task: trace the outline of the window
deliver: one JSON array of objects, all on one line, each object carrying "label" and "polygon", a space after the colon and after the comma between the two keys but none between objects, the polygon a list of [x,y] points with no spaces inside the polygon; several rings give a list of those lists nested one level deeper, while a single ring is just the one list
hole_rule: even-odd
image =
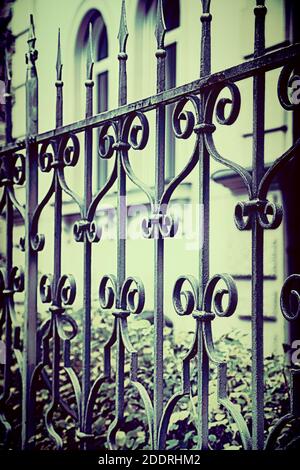
[{"label": "window", "polygon": [[[89,32],[89,24],[92,24],[94,52],[94,80],[95,84],[94,93],[94,113],[98,113],[106,111],[108,107],[109,65],[109,47],[108,42],[107,29],[102,16],[98,10],[91,10],[84,18],[79,29],[76,46],[76,66],[77,70],[76,77],[77,83],[76,90],[82,89],[82,85],[86,76],[86,50],[88,42]],[[97,168],[95,185],[97,189],[103,186],[107,177],[107,161],[102,159],[98,158],[95,144],[95,151]],[[84,107],[85,99],[78,100],[77,96],[77,110],[78,118],[84,114]],[[81,85],[77,84],[80,79]]]},{"label": "window", "polygon": [[[176,86],[177,52],[178,32],[180,25],[180,0],[164,0],[163,3],[165,23],[167,31],[165,36],[166,62],[166,90]],[[137,67],[142,67],[142,74],[145,78],[139,82],[147,85],[146,79],[149,69],[149,57],[152,55],[145,52],[151,43],[155,44],[154,33],[156,21],[157,5],[157,0],[140,0],[138,10],[137,24],[139,35],[139,43],[138,47],[143,50],[143,54],[138,54],[139,59]],[[174,105],[168,105],[166,111],[166,158],[165,173],[167,181],[173,178],[175,174],[175,137],[172,128],[172,116]],[[139,91],[144,95],[151,94],[151,90],[147,90],[146,87]],[[140,58],[140,57],[142,57],[142,64]]]}]

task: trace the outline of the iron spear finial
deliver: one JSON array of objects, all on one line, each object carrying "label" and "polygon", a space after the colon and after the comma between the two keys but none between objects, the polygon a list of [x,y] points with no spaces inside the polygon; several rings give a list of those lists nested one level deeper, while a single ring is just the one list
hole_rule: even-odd
[{"label": "iron spear finial", "polygon": [[30,24],[29,28],[28,39],[27,41],[29,46],[29,50],[34,50],[35,48],[36,37],[35,34],[35,28],[33,16],[34,15],[30,14]]},{"label": "iron spear finial", "polygon": [[61,81],[62,79],[62,66],[63,68],[61,57],[61,48],[60,31],[60,27],[58,30],[58,39],[57,54],[56,69],[57,77],[57,81]]},{"label": "iron spear finial", "polygon": [[119,53],[126,53],[126,47],[128,36],[127,22],[126,15],[126,5],[125,0],[122,0],[122,5],[120,23],[118,36],[119,44]]},{"label": "iron spear finial", "polygon": [[87,80],[92,80],[93,70],[94,63],[93,44],[93,35],[92,37],[93,31],[93,27],[91,22],[89,25],[89,33],[87,49]]},{"label": "iron spear finial", "polygon": [[209,14],[210,12],[210,8],[211,0],[201,0],[202,4],[202,13],[205,14]]},{"label": "iron spear finial", "polygon": [[157,18],[155,32],[155,36],[157,41],[157,45],[158,49],[164,49],[164,39],[166,31],[166,27],[164,17],[162,0],[158,0],[157,9]]},{"label": "iron spear finial", "polygon": [[38,52],[35,48],[36,38],[35,33],[35,29],[33,16],[34,15],[30,14],[30,23],[28,37],[27,44],[28,42],[28,51],[25,56],[26,58],[26,63],[29,64],[34,65],[36,60],[38,56]]}]

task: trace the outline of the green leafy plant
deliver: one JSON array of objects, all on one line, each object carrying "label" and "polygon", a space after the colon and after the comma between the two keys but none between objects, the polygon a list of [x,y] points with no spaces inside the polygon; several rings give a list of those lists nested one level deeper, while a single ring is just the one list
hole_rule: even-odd
[{"label": "green leafy plant", "polygon": [[[224,357],[228,365],[228,393],[232,402],[238,406],[251,430],[251,351],[245,347],[242,334],[235,330],[220,338],[216,343],[216,348]],[[117,443],[120,448],[131,449],[149,449],[149,434],[145,412],[141,399],[129,379],[130,359],[127,354],[125,368],[125,407],[124,420],[117,434]],[[178,404],[171,417],[166,444],[167,449],[192,449],[197,447],[197,367],[196,360],[191,372],[192,393],[190,397],[184,397]],[[288,389],[283,357],[273,355],[265,359],[265,430],[267,435],[277,419],[288,412]],[[212,449],[241,449],[241,441],[237,425],[223,408],[219,406],[216,397],[217,371],[211,367],[209,396],[210,408],[209,442]],[[166,401],[181,388],[182,360],[190,346],[193,338],[193,333],[185,334],[175,338],[172,328],[164,328],[164,388]],[[130,339],[138,353],[139,361],[139,379],[147,389],[153,400],[153,326],[149,321],[142,318],[131,318],[129,322]],[[115,408],[115,388],[114,379],[116,356],[113,349],[112,360],[112,379],[101,387],[95,403],[93,415],[93,429],[94,437],[89,443],[89,448],[107,448],[107,431],[114,418]],[[93,332],[91,345],[92,381],[103,374],[103,347],[112,332],[113,317],[110,312],[105,312],[95,308],[92,317]],[[65,448],[74,449],[80,447],[80,436],[76,430],[76,420],[64,411],[63,407],[58,407],[53,419],[57,432],[63,437]],[[45,429],[43,414],[49,404],[50,392],[42,388],[37,395],[36,406],[37,430],[34,438],[36,449],[52,449],[53,445]],[[6,417],[14,424],[10,444],[11,449],[18,445],[16,429],[20,430],[20,400],[14,402],[14,398],[20,395],[17,382],[9,400],[10,407]],[[80,380],[82,371],[82,327],[71,343],[72,365]],[[71,410],[75,410],[74,394],[66,375],[61,372],[61,397]],[[293,437],[299,430],[299,422],[295,423],[285,429],[278,441],[278,448],[284,448],[294,441]],[[82,311],[72,313],[80,328],[82,320]],[[51,370],[45,369],[50,376]]]}]

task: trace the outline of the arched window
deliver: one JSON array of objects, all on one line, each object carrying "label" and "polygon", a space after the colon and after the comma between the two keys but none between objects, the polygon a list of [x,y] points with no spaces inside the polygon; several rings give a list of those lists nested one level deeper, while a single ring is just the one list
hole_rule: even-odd
[{"label": "arched window", "polygon": [[[107,30],[103,17],[99,11],[94,9],[89,11],[85,16],[81,23],[78,33],[76,45],[76,91],[85,88],[82,86],[86,77],[86,62],[87,48],[89,33],[89,24],[92,23],[92,29],[94,52],[94,79],[95,83],[94,96],[94,113],[98,113],[106,111],[109,105],[108,101],[109,71],[109,48]],[[96,158],[95,161],[97,165],[97,171],[95,184],[98,190],[103,185],[107,177],[107,162],[102,159]],[[76,95],[77,110],[78,118],[84,114],[84,99],[79,99]]]},{"label": "arched window", "polygon": [[[177,65],[177,46],[180,23],[180,0],[163,0],[163,6],[165,22],[167,31],[165,36],[166,62],[166,88],[169,89],[176,86]],[[149,44],[154,44],[155,39],[153,37],[156,23],[157,9],[157,0],[140,0],[138,7],[137,22],[137,26],[141,42],[138,46],[140,50],[143,50],[142,59],[139,53],[138,61],[143,70],[141,72],[144,76],[143,83],[147,82],[146,78],[148,74],[150,57],[146,51]],[[173,178],[175,173],[175,138],[172,129],[172,114],[174,106],[168,105],[166,111],[166,166],[165,168],[166,180]],[[146,94],[152,93],[146,89]],[[140,90],[144,95],[145,90]]]}]

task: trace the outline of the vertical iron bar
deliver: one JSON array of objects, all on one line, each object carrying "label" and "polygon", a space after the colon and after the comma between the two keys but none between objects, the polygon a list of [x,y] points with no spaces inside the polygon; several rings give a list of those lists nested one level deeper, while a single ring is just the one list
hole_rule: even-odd
[{"label": "vertical iron bar", "polygon": [[[120,292],[126,276],[126,233],[127,219],[126,192],[126,175],[122,164],[121,157],[122,150],[120,147],[117,151],[118,179],[118,190],[117,213],[117,225],[118,229],[117,238],[117,281],[118,287],[117,304],[117,308],[121,308],[120,299]],[[118,101],[119,106],[125,105],[127,102],[127,75],[126,64],[127,60],[126,47],[128,37],[128,33],[126,15],[126,9],[125,0],[123,0],[122,5],[119,32],[118,36],[119,42],[119,52],[118,56],[119,64],[119,78]]]},{"label": "vertical iron bar", "polygon": [[124,344],[122,339],[121,326],[121,317],[117,317],[117,351],[116,358],[117,356],[116,371],[116,398],[117,396],[116,405],[116,416],[118,423],[122,422],[124,414],[124,375],[125,371],[124,367],[125,363],[125,353]]},{"label": "vertical iron bar", "polygon": [[[154,290],[155,294],[154,301],[154,444],[156,450],[158,447],[158,432],[163,409],[163,339],[164,315],[164,240],[157,229],[154,242]],[[155,172],[155,203],[158,211],[159,202],[164,190],[165,182],[165,120],[166,116],[165,105],[164,104],[157,106],[156,113],[156,149]],[[157,61],[157,94],[166,90],[166,53],[164,44],[164,40],[166,29],[164,18],[162,0],[158,0],[156,29],[155,33],[157,41],[157,49],[156,53]]]},{"label": "vertical iron bar", "polygon": [[[85,412],[88,398],[90,391],[90,356],[91,350],[90,346],[91,340],[91,254],[92,246],[85,232],[84,241],[84,266],[83,271],[84,275],[83,284],[84,282],[83,305],[84,312],[83,333],[83,385],[82,416],[84,421]],[[93,147],[93,129],[89,126],[85,131],[85,148],[84,171],[84,203],[85,213],[86,215],[92,199],[92,169]],[[94,84],[93,79],[93,68],[94,62],[93,57],[92,24],[89,24],[89,37],[87,51],[87,78],[85,83],[86,89],[86,110],[85,114],[86,118],[91,117],[93,113],[93,90]],[[86,425],[87,429],[82,430],[90,434],[91,428],[91,421],[87,420]]]},{"label": "vertical iron bar", "polygon": [[6,50],[5,57],[5,132],[6,144],[8,144],[12,142],[12,105],[11,84],[11,76],[9,67],[9,63],[8,54]]},{"label": "vertical iron bar", "polygon": [[[199,224],[199,230],[202,230],[202,236],[199,242],[203,244],[199,248],[199,288],[200,286],[199,298],[202,299],[205,288],[209,278],[209,232],[210,184],[210,157],[208,152],[204,143],[204,136],[201,134],[199,144],[199,211],[200,209],[199,217],[202,224]],[[208,449],[208,407],[209,385],[209,362],[203,339],[202,328],[201,322],[197,319],[197,328],[200,329],[198,337],[198,412],[199,416],[198,427],[198,443],[199,449]],[[211,74],[211,23],[212,17],[210,13],[210,1],[202,1],[202,14],[200,18],[202,23],[201,42],[200,77]],[[204,93],[201,100],[200,107],[200,113],[201,121],[203,118],[206,98],[208,94]]]},{"label": "vertical iron bar", "polygon": [[[118,188],[117,211],[117,289],[116,306],[117,310],[122,309],[121,295],[121,291],[126,275],[126,238],[127,216],[126,191],[126,174],[122,162],[122,137],[121,133],[122,121],[119,120],[117,152],[117,170]],[[113,425],[114,433],[116,429],[114,426],[121,424],[124,416],[124,377],[125,355],[124,343],[122,338],[121,327],[121,321],[122,315],[127,315],[126,312],[121,312],[115,313],[115,322],[117,332],[116,369],[115,406],[116,410],[116,416]],[[125,0],[122,0],[122,4],[118,37],[119,43],[119,51],[118,55],[119,65],[118,105],[121,106],[127,103],[127,70],[126,66],[127,58],[126,47],[128,35]]]},{"label": "vertical iron bar", "polygon": [[196,327],[198,330],[198,342],[197,346],[198,354],[198,369],[197,373],[198,379],[198,398],[197,402],[198,406],[198,448],[201,450],[208,450],[208,423],[209,415],[208,417],[209,394],[209,359],[207,354],[204,340],[203,329],[203,323],[200,319],[196,319]]},{"label": "vertical iron bar", "polygon": [[[57,172],[55,170],[55,190],[54,213],[54,256],[53,279],[53,292],[56,292],[57,287],[61,274],[61,247],[62,225],[62,192]],[[60,338],[57,331],[56,321],[53,320],[52,334],[53,342],[52,376],[52,402],[56,405],[59,400],[59,382],[60,348]],[[63,91],[61,54],[60,35],[60,30],[58,36],[57,58],[56,67],[56,128],[60,127],[63,123]],[[58,152],[58,145],[56,142],[55,148]],[[61,155],[57,155],[57,159],[61,159]],[[50,314],[54,316],[55,312]]]},{"label": "vertical iron bar", "polygon": [[[257,213],[253,219],[252,234],[252,390],[253,400],[252,404],[253,422],[253,449],[262,449],[264,445],[264,374],[263,361],[264,357],[263,346],[263,252],[264,237],[263,230],[258,221]],[[252,183],[253,187],[253,195],[257,194],[258,187],[264,172],[264,130],[265,108],[265,73],[258,73],[253,80],[253,179]],[[255,16],[255,34],[254,57],[264,54],[265,44],[265,23],[266,9],[264,0],[257,0],[254,10]]]},{"label": "vertical iron bar", "polygon": [[[61,275],[61,243],[62,221],[62,191],[59,182],[57,172],[55,175],[55,191],[54,214],[54,267],[53,273],[54,291],[55,292],[58,281]],[[62,126],[63,122],[63,93],[62,70],[61,55],[60,30],[58,33],[58,42],[57,55],[56,70],[57,74],[56,79],[56,128]],[[56,152],[58,149],[58,145],[56,145]]]},{"label": "vertical iron bar", "polygon": [[38,188],[37,145],[32,141],[31,136],[38,133],[38,77],[35,63],[37,59],[37,51],[35,47],[36,38],[34,28],[33,17],[31,14],[28,42],[29,49],[26,55],[27,68],[26,81],[26,133],[27,137],[26,150],[26,194],[25,217],[25,307],[24,330],[23,363],[23,380],[22,433],[22,447],[25,448],[33,427],[34,404],[30,400],[29,392],[32,373],[36,364],[36,328],[37,306],[37,253],[32,249],[30,241],[30,231],[33,214],[38,202]]}]

